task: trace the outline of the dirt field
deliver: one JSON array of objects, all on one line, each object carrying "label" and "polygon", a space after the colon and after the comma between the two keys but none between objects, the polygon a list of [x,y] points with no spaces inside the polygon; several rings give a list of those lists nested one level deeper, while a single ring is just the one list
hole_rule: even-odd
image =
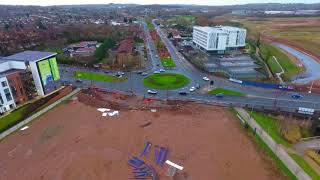
[{"label": "dirt field", "polygon": [[239,20],[243,25],[249,29],[249,37],[256,39],[261,32],[262,39],[266,41],[279,42],[288,45],[306,53],[312,56],[320,62],[320,55],[319,50],[320,40],[319,36],[320,28],[319,24],[320,22],[320,18],[316,17],[304,17],[300,18],[247,18]]},{"label": "dirt field", "polygon": [[[159,174],[159,179],[230,180],[253,180],[282,179],[280,174],[275,170],[274,166],[266,161],[256,149],[239,124],[240,124],[227,109],[219,107],[185,103],[178,106],[174,102],[169,105],[151,101],[144,101],[115,95],[89,96],[83,93],[78,96],[78,100],[61,105],[33,122],[27,130],[18,132],[8,137],[0,143],[0,180],[7,180],[109,180],[123,180],[132,179],[131,169],[127,165],[127,160],[133,156],[138,156],[143,149],[145,141],[150,141],[154,145],[167,146],[170,150],[168,158],[186,168],[174,178],[166,177],[167,166],[160,167],[154,164],[152,151],[144,160],[153,165]],[[113,117],[102,117],[95,106],[99,106],[104,103],[108,107],[116,107],[120,112],[119,116]],[[157,109],[157,112],[150,112],[150,106]],[[148,122],[152,123],[145,127],[140,127]]]}]

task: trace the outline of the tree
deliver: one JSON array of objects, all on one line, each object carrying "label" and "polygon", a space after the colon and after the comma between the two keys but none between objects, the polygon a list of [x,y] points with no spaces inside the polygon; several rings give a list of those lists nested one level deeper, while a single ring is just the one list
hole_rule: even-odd
[{"label": "tree", "polygon": [[6,29],[4,30],[9,30],[10,26],[9,22],[8,24],[7,22],[4,27]]},{"label": "tree", "polygon": [[111,47],[115,46],[115,42],[112,37],[108,36],[103,42],[100,46],[101,47],[97,48],[94,54],[94,55],[99,61],[105,58],[106,56],[107,58],[107,52]]},{"label": "tree", "polygon": [[47,29],[40,19],[39,18],[36,22],[36,26],[40,29],[44,29],[43,30]]},{"label": "tree", "polygon": [[256,46],[260,48],[260,41],[261,35],[260,32],[256,43],[258,45]]}]

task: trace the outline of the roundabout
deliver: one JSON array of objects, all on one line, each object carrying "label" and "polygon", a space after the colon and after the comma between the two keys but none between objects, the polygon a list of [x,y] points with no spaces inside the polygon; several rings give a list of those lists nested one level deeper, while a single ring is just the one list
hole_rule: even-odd
[{"label": "roundabout", "polygon": [[159,74],[154,74],[147,77],[143,79],[143,84],[148,87],[155,89],[178,89],[183,87],[189,84],[190,80],[189,78],[181,74],[171,73],[163,73]]}]

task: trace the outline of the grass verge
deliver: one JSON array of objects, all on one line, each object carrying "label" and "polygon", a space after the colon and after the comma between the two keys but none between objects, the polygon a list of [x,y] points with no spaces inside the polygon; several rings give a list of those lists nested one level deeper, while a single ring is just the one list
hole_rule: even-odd
[{"label": "grass verge", "polygon": [[265,59],[272,72],[275,73],[281,72],[281,68],[279,66],[275,61],[273,57],[274,56],[276,57],[279,63],[285,71],[283,75],[282,75],[284,79],[288,81],[291,77],[296,75],[302,72],[304,68],[300,68],[296,66],[294,62],[280,49],[274,46],[266,44],[261,44],[260,48],[260,52],[263,59]]},{"label": "grass verge", "polygon": [[96,81],[111,82],[122,82],[127,81],[127,78],[125,77],[118,78],[118,77],[108,75],[104,74],[96,73],[87,72],[79,71],[75,71],[74,76],[75,78],[79,78],[84,79]]},{"label": "grass verge", "polygon": [[279,131],[279,126],[276,121],[276,120],[269,116],[262,113],[256,112],[251,112],[250,114],[261,127],[271,136],[273,140],[282,145],[288,148],[291,147],[291,144],[282,137]]},{"label": "grass verge", "polygon": [[180,74],[170,73],[163,73],[159,74],[154,74],[144,78],[143,83],[144,85],[154,89],[176,89],[181,88],[187,85],[190,81],[190,79],[185,76]]},{"label": "grass verge", "polygon": [[172,58],[161,58],[161,62],[164,67],[169,67],[167,68],[173,67],[177,66],[176,65],[173,60]]},{"label": "grass verge", "polygon": [[[257,148],[262,151],[263,154],[269,159],[269,158],[273,161],[275,165],[279,170],[281,172],[291,180],[297,180],[297,178],[288,168],[277,156],[268,146],[257,134],[253,133],[253,129],[252,128],[248,126],[247,131],[246,131],[249,137],[252,138],[253,141]],[[237,118],[239,117],[236,117],[238,113],[237,112],[234,108],[229,108],[230,112],[235,115],[236,119]]]},{"label": "grass verge", "polygon": [[207,93],[215,95],[221,93],[225,94],[224,95],[234,96],[238,96],[242,97],[247,95],[244,93],[239,92],[225,89],[223,88],[215,88],[211,90]]},{"label": "grass verge", "polygon": [[316,180],[316,179],[320,179],[320,177],[312,167],[300,156],[296,154],[291,153],[289,154],[294,161],[313,179]]},{"label": "grass verge", "polygon": [[30,105],[31,104],[27,104],[13,111],[9,114],[5,116],[0,118],[0,132],[2,132],[8,129],[17,122],[24,118],[25,115],[24,114]]}]

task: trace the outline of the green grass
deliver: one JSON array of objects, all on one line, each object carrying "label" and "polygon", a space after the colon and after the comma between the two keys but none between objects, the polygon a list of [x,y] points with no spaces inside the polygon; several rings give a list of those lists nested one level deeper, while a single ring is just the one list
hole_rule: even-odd
[{"label": "green grass", "polygon": [[188,21],[190,21],[191,22],[195,20],[195,17],[191,15],[182,15],[180,16],[177,17],[185,20]]},{"label": "green grass", "polygon": [[291,147],[291,144],[282,137],[279,130],[279,125],[278,125],[276,120],[269,116],[259,112],[251,112],[250,114],[261,127],[271,136],[274,141],[275,141],[279,144],[281,144],[286,147]]},{"label": "green grass", "polygon": [[147,26],[149,30],[154,30],[155,28],[153,24],[149,21],[145,22],[147,23]]},{"label": "green grass", "polygon": [[55,52],[59,54],[62,54],[63,53],[63,49],[59,47],[49,47],[44,50],[46,51]]},{"label": "green grass", "polygon": [[[297,180],[297,178],[288,168],[278,157],[277,155],[273,153],[273,152],[270,148],[258,135],[253,133],[253,129],[249,127],[247,132],[259,149],[263,151],[268,157],[270,157],[275,164],[276,167],[285,175],[291,180]],[[229,108],[229,111],[236,116],[237,116],[238,113],[237,112],[234,108]]]},{"label": "green grass", "polygon": [[287,81],[290,80],[291,77],[296,75],[302,72],[304,68],[300,68],[296,66],[284,52],[280,49],[274,46],[266,44],[261,44],[260,49],[261,54],[262,58],[267,60],[267,64],[268,64],[270,68],[273,73],[281,72],[281,70],[278,64],[277,64],[273,58],[274,55],[284,70],[285,71],[283,75],[282,74],[283,78]]},{"label": "green grass", "polygon": [[297,180],[297,178],[288,168],[277,156],[268,146],[258,135],[252,135],[253,137],[254,142],[263,150],[264,150],[267,155],[275,162],[275,164],[281,172],[287,176],[290,180]]},{"label": "green grass", "polygon": [[169,67],[167,68],[173,67],[177,66],[176,65],[172,59],[173,58],[161,58],[161,62],[164,67]]},{"label": "green grass", "polygon": [[294,161],[308,174],[311,178],[315,180],[319,180],[320,178],[320,177],[314,169],[300,156],[296,154],[291,153],[289,154]]},{"label": "green grass", "polygon": [[185,76],[180,74],[170,73],[163,73],[159,74],[154,74],[144,78],[143,83],[144,85],[154,89],[176,89],[181,88],[187,85],[190,81],[190,79]]},{"label": "green grass", "polygon": [[240,96],[242,97],[247,95],[244,93],[239,92],[225,89],[223,88],[215,88],[211,90],[207,93],[215,95],[221,93],[225,94],[223,95],[236,96]]},{"label": "green grass", "polygon": [[11,112],[7,115],[0,118],[0,132],[2,132],[9,128],[10,127],[18,121],[22,120],[23,116],[24,118],[24,113],[29,106],[31,104],[27,104]]},{"label": "green grass", "polygon": [[120,78],[117,77],[104,74],[97,73],[85,72],[81,71],[77,71],[74,73],[74,77],[77,78],[85,79],[90,80],[96,81],[111,82],[122,82],[127,81],[127,78],[124,77]]}]

